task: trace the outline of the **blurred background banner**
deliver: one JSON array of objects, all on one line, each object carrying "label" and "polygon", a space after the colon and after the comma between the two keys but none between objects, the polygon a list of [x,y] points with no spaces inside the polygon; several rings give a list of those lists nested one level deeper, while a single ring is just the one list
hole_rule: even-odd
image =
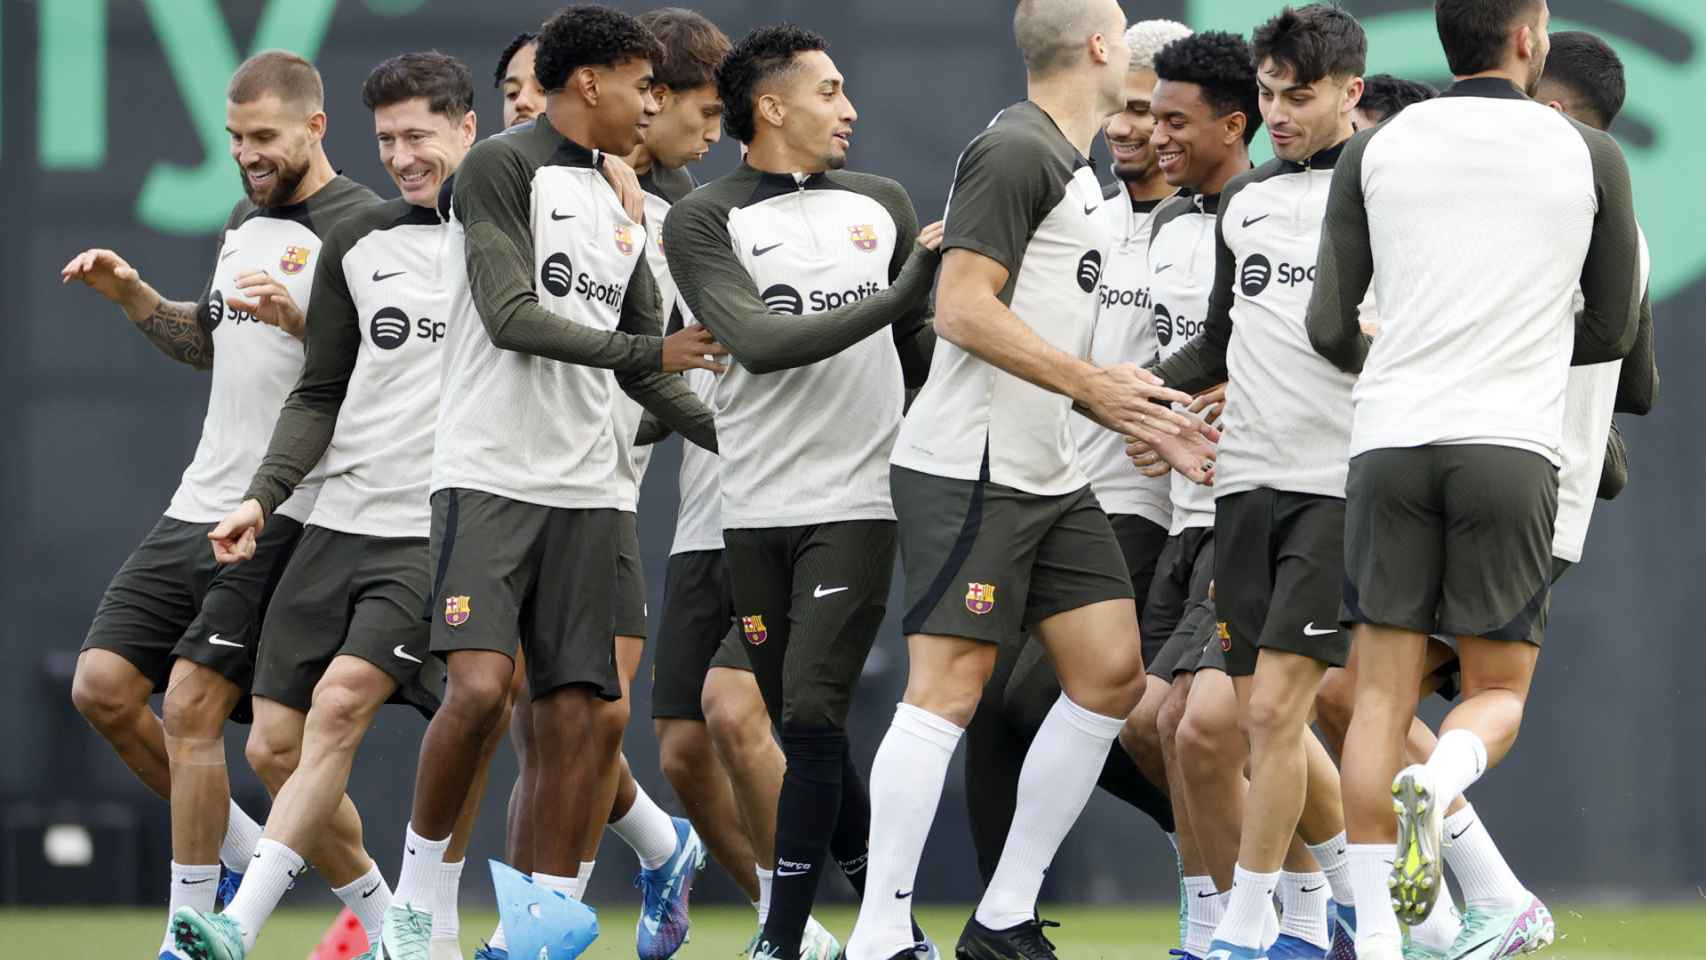
[{"label": "blurred background banner", "polygon": [[[372,64],[393,54],[432,47],[466,59],[480,84],[481,133],[496,132],[501,112],[489,79],[501,48],[560,4],[536,0],[0,0],[0,289],[4,296],[0,391],[9,427],[0,472],[0,902],[42,903],[95,894],[103,902],[163,900],[170,841],[166,807],[142,788],[73,710],[68,693],[74,658],[104,585],[166,505],[198,437],[209,385],[206,375],[166,360],[92,291],[60,287],[58,268],[84,247],[113,247],[169,298],[194,298],[213,263],[213,236],[241,190],[223,131],[225,81],[244,56],[282,46],[314,59],[325,76],[332,163],[389,197],[395,190],[381,169],[358,87]],[[1620,420],[1632,453],[1630,490],[1596,512],[1586,557],[1556,591],[1549,637],[1518,751],[1472,797],[1519,872],[1541,897],[1699,898],[1706,833],[1696,828],[1706,794],[1706,645],[1691,598],[1703,579],[1700,491],[1706,444],[1688,412],[1706,409],[1703,387],[1686,374],[1706,339],[1706,197],[1696,169],[1706,149],[1698,108],[1706,89],[1706,4],[1696,0],[1552,0],[1554,29],[1588,28],[1610,39],[1628,65],[1629,103],[1614,130],[1628,154],[1651,251],[1663,394],[1652,417]],[[699,0],[695,5],[736,38],[752,26],[788,19],[824,33],[858,110],[851,164],[900,179],[926,220],[940,216],[958,151],[999,109],[1024,96],[1023,73],[1010,36],[1011,3],[994,0]],[[1048,900],[1165,901],[1177,896],[1172,851],[1147,819],[1099,794],[1066,844],[1043,892]],[[369,849],[388,872],[396,862],[423,724],[411,710],[387,710],[367,740],[349,788],[366,818]],[[1370,30],[1370,69],[1439,82],[1448,80],[1427,1],[1359,0],[1346,4]],[[923,901],[968,901],[978,892],[957,765],[917,885]],[[851,720],[856,750],[867,767],[905,680],[896,595]],[[652,462],[639,515],[653,610],[658,606],[675,511],[678,450],[673,439]],[[1245,34],[1279,7],[1277,0],[1127,0],[1130,18],[1168,17]],[[638,682],[626,754],[647,790],[679,812],[656,764],[645,667]],[[472,854],[501,857],[503,809],[515,763],[507,748],[499,758]],[[242,760],[243,727],[227,737],[235,795],[258,815],[266,796]],[[625,895],[628,852],[612,843],[592,897]],[[702,181],[731,169],[738,153],[725,141],[696,172]],[[735,888],[712,868],[698,895],[734,899]],[[621,0],[635,14],[654,5]]]}]

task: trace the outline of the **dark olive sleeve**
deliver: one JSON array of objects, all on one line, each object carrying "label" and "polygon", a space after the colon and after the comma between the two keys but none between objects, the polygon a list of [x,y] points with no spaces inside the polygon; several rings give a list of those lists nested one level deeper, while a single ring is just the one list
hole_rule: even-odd
[{"label": "dark olive sleeve", "polygon": [[1577,127],[1588,144],[1598,202],[1589,247],[1579,278],[1585,306],[1577,318],[1573,365],[1584,365],[1624,359],[1632,350],[1638,333],[1642,296],[1639,230],[1635,220],[1629,172],[1621,150],[1610,135],[1578,123]]},{"label": "dark olive sleeve", "polygon": [[1378,126],[1351,137],[1341,153],[1332,179],[1317,259],[1317,277],[1307,311],[1306,326],[1314,350],[1345,372],[1360,373],[1367,356],[1370,341],[1360,328],[1360,308],[1373,278],[1373,256],[1362,184],[1362,161],[1368,142],[1383,129]]},{"label": "dark olive sleeve", "polygon": [[1626,444],[1614,420],[1607,441],[1607,447],[1597,494],[1597,499],[1614,500],[1627,485],[1629,468]]},{"label": "dark olive sleeve", "polygon": [[[618,370],[615,375],[621,388],[665,426],[705,449],[716,452],[717,446],[713,415],[679,375],[658,370]],[[658,293],[651,269],[642,255],[636,261],[621,309],[618,330],[636,336],[655,334],[663,329]]]},{"label": "dark olive sleeve", "polygon": [[1659,390],[1659,373],[1657,369],[1650,290],[1642,298],[1636,338],[1630,354],[1622,361],[1614,412],[1645,416],[1656,406]]},{"label": "dark olive sleeve", "polygon": [[1164,361],[1151,368],[1167,386],[1187,393],[1196,394],[1228,381],[1227,355],[1233,324],[1231,312],[1235,297],[1234,287],[1237,271],[1236,259],[1226,241],[1223,227],[1237,196],[1252,180],[1252,174],[1246,173],[1233,178],[1223,190],[1215,227],[1215,269],[1202,330],[1188,343]]}]

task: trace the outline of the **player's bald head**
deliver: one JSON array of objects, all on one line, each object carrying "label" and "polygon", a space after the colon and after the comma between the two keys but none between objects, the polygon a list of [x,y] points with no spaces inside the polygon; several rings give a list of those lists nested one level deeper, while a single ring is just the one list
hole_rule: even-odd
[{"label": "player's bald head", "polygon": [[1088,41],[1093,35],[1118,36],[1125,28],[1124,14],[1116,0],[1019,0],[1014,19],[1015,38],[1029,73],[1034,77],[1044,77],[1078,64],[1086,55]]}]

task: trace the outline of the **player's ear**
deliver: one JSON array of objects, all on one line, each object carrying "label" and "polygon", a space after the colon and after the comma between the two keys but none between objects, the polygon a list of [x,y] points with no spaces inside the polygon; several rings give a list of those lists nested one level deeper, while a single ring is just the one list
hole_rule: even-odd
[{"label": "player's ear", "polygon": [[328,121],[326,113],[322,110],[317,110],[307,117],[307,126],[311,137],[317,140],[323,138],[327,127]]},{"label": "player's ear", "polygon": [[778,95],[768,93],[760,95],[756,103],[755,117],[778,128],[785,122],[786,109]]},{"label": "player's ear", "polygon": [[1345,96],[1344,111],[1348,113],[1358,106],[1365,89],[1365,82],[1361,76],[1351,78],[1346,87]]},{"label": "player's ear", "polygon": [[672,94],[673,93],[667,85],[654,82],[651,88],[651,91],[659,106],[659,113],[669,110]]},{"label": "player's ear", "polygon": [[460,133],[464,147],[471,147],[477,137],[478,124],[476,112],[470,109],[462,119],[460,125]]},{"label": "player's ear", "polygon": [[1525,61],[1534,59],[1538,47],[1535,27],[1528,24],[1522,24],[1516,34],[1515,41],[1517,54],[1520,59]]},{"label": "player's ear", "polygon": [[590,66],[581,66],[570,76],[569,85],[584,101],[588,107],[596,107],[598,103],[600,90],[600,77],[598,71]]},{"label": "player's ear", "polygon": [[1563,103],[1557,100],[1549,100],[1545,105],[1563,114],[1568,115],[1568,111]]},{"label": "player's ear", "polygon": [[1088,52],[1091,62],[1097,65],[1106,64],[1110,58],[1109,45],[1107,39],[1103,33],[1097,32],[1090,36],[1087,42]]},{"label": "player's ear", "polygon": [[1244,138],[1244,133],[1248,124],[1248,117],[1241,111],[1233,111],[1224,119],[1223,142],[1229,146]]}]

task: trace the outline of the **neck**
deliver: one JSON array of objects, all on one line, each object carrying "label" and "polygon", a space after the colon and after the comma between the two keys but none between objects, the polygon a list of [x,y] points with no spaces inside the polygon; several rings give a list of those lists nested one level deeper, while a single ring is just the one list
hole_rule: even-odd
[{"label": "neck", "polygon": [[1234,177],[1250,168],[1247,148],[1241,143],[1229,152],[1224,159],[1198,187],[1200,193],[1208,195],[1216,195],[1222,192],[1226,184]]},{"label": "neck", "polygon": [[287,204],[304,202],[338,176],[322,147],[316,147],[308,171]]},{"label": "neck", "polygon": [[758,135],[750,145],[745,162],[755,169],[765,173],[784,174],[800,173],[813,174],[823,172],[828,168],[820,157],[809,157],[800,151],[793,149],[779,136]]},{"label": "neck", "polygon": [[1042,79],[1033,77],[1028,80],[1027,98],[1050,116],[1060,130],[1081,154],[1088,155],[1095,136],[1106,117],[1092,107],[1100,97],[1092,75],[1084,71],[1070,70]]},{"label": "neck", "polygon": [[1130,199],[1134,201],[1147,201],[1164,199],[1176,192],[1176,188],[1168,184],[1157,167],[1151,174],[1141,179],[1124,181],[1124,187]]},{"label": "neck", "polygon": [[637,175],[643,175],[649,172],[654,164],[655,158],[647,146],[642,142],[635,150],[624,159]]},{"label": "neck", "polygon": [[590,149],[599,149],[593,141],[593,129],[592,118],[583,105],[571,99],[569,94],[547,95],[545,117],[550,126],[563,137]]},{"label": "neck", "polygon": [[1525,91],[1526,79],[1526,72],[1519,66],[1507,65],[1496,69],[1453,78],[1459,82],[1476,79],[1502,79],[1509,83],[1519,91]]}]

